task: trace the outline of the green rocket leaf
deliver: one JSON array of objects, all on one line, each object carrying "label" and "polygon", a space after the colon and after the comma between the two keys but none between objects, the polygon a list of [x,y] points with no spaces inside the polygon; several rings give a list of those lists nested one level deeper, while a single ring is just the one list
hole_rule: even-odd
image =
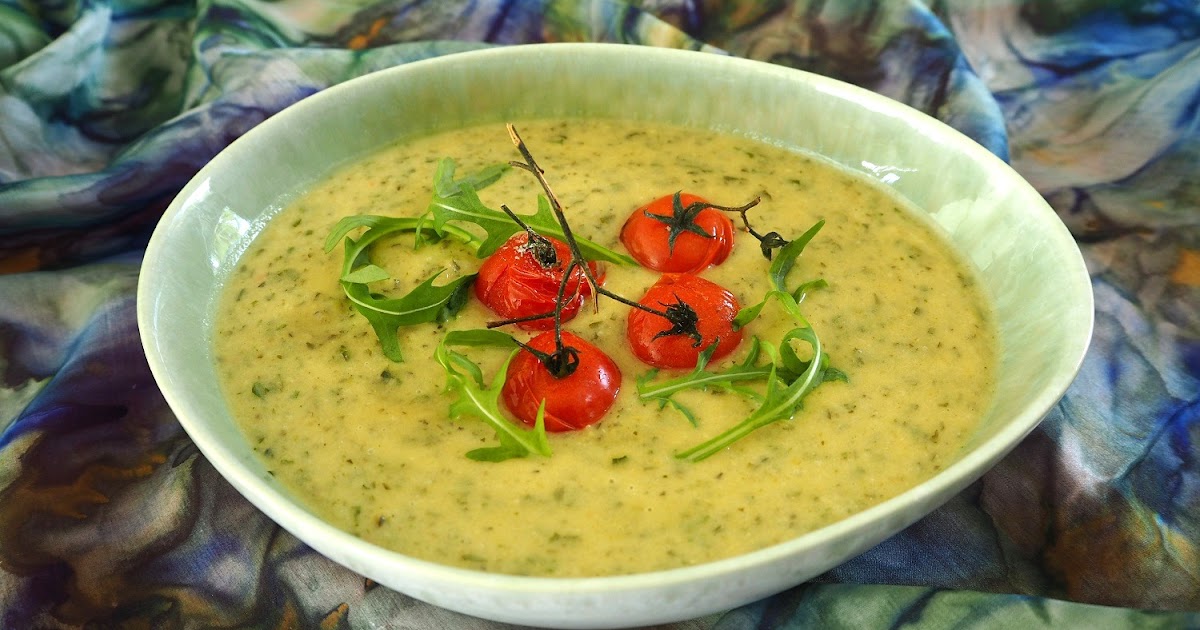
[{"label": "green rocket leaf", "polygon": [[[453,181],[453,161],[445,157],[439,165],[435,181],[434,193],[429,208],[433,221],[434,228],[440,232],[453,224],[471,224],[479,226],[487,234],[477,249],[478,257],[485,257],[491,254],[521,228],[503,211],[490,208],[483,203],[477,193],[478,189],[474,183],[479,177]],[[540,234],[563,240],[564,235],[547,198],[539,194],[537,211],[531,215],[517,215],[530,227]],[[589,260],[610,262],[615,264],[636,265],[635,261],[631,258],[576,235],[576,240],[584,257]]]},{"label": "green rocket leaf", "polygon": [[[551,451],[544,427],[544,405],[539,409],[534,429],[525,429],[507,418],[501,410],[499,401],[508,365],[518,348],[516,341],[504,332],[493,330],[468,330],[448,332],[435,351],[435,358],[445,371],[447,378],[447,391],[455,397],[450,406],[451,418],[472,417],[478,418],[495,429],[500,445],[470,450],[466,457],[478,461],[496,462],[532,455],[551,456]],[[485,385],[483,374],[479,366],[466,355],[455,350],[450,346],[491,347],[511,349],[510,355],[489,384]]]}]

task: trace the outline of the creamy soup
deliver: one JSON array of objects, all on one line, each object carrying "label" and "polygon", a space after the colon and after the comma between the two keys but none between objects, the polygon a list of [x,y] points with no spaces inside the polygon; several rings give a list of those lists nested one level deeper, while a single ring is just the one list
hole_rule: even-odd
[{"label": "creamy soup", "polygon": [[[635,380],[648,370],[626,348],[624,328],[629,308],[602,298],[597,313],[587,304],[567,328],[604,349],[623,370],[623,390],[603,421],[585,430],[549,435],[553,454],[496,462],[472,461],[464,453],[497,443],[494,430],[473,418],[450,420],[444,373],[432,353],[447,329],[480,328],[495,316],[472,299],[454,321],[409,327],[400,334],[404,362],[389,362],[368,322],[354,311],[338,285],[343,250],[323,251],[323,241],[340,218],[358,213],[416,217],[426,210],[438,158],[454,157],[461,174],[518,157],[502,125],[461,130],[395,146],[338,171],[274,218],[247,250],[230,278],[216,318],[215,355],[231,409],[270,472],[322,518],[368,541],[418,558],[490,572],[546,576],[598,576],[668,569],[724,558],[779,543],[856,513],[919,484],[953,462],[990,402],[996,353],[993,317],[970,269],[950,250],[939,233],[885,188],[816,158],[741,138],[688,129],[599,121],[536,121],[517,125],[579,234],[620,252],[619,227],[635,207],[682,189],[722,205],[739,205],[758,195],[764,201],[750,212],[756,229],[796,237],[820,218],[827,223],[798,260],[793,279],[825,278],[829,286],[810,293],[800,306],[848,381],[821,384],[792,419],[770,424],[702,462],[681,461],[674,454],[721,432],[754,410],[753,400],[723,391],[688,391],[678,399],[696,414],[697,427],[679,412],[638,398]],[[414,251],[412,233],[377,244],[372,259],[395,276],[381,288],[399,295],[441,268],[448,278],[476,270],[481,262],[462,244],[449,240]],[[751,236],[740,229],[732,257],[701,275],[733,291],[744,306],[758,302],[768,289],[767,263]],[[479,194],[488,206],[532,213],[541,188],[530,174],[514,169]],[[642,268],[609,265],[606,287],[636,301],[659,275]],[[774,342],[791,323],[782,310],[769,305],[746,332]],[[470,350],[489,380],[508,355],[504,350]],[[748,342],[724,363],[739,362]]]}]

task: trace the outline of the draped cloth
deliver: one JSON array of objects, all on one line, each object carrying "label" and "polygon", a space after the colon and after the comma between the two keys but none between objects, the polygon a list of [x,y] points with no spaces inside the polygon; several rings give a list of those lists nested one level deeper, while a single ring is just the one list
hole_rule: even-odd
[{"label": "draped cloth", "polygon": [[217,474],[182,431],[149,374],[137,333],[134,295],[141,254],[156,221],[181,185],[229,142],[276,112],[331,85],[383,68],[482,46],[559,41],[598,41],[707,50],[808,70],[864,86],[938,117],[1006,159],[1043,194],[1079,241],[1096,293],[1096,335],[1077,380],[1036,430],[993,470],[935,512],[886,541],[803,585],[737,609],[675,624],[671,628],[928,627],[1175,627],[1200,625],[1200,189],[1200,8],[1190,0],[1065,2],[1054,0],[849,0],[475,0],[342,0],[63,0],[54,3],[0,0],[0,507],[0,627],[9,628],[143,627],[164,628],[495,628],[501,625],[439,609],[369,581],[312,551],[257,511]]}]

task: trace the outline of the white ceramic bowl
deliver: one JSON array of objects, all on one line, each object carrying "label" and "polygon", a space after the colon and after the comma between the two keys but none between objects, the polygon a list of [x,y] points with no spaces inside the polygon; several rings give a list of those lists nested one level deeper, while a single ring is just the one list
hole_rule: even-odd
[{"label": "white ceramic bowl", "polygon": [[[1001,160],[945,125],[899,103],[843,83],[781,67],[705,53],[604,44],[555,44],[488,49],[428,60],[368,75],[316,94],[259,125],[217,156],[187,185],[163,217],[147,249],[139,286],[138,317],[147,358],[165,397],[196,445],[226,479],[266,514],[322,554],[378,582],[433,604],[489,619],[553,627],[618,627],[686,619],[744,604],[802,582],[850,558],[920,518],[980,476],[1031,431],[1073,380],[1090,339],[1093,309],[1089,277],[1071,235],[1039,195]],[[630,576],[559,579],[497,575],[432,564],[379,548],[327,524],[290,497],[246,444],[220,393],[210,347],[214,301],[225,277],[258,227],[310,183],[349,160],[396,140],[465,124],[575,115],[636,118],[715,128],[814,151],[850,168],[879,178],[890,172],[886,183],[931,214],[976,266],[997,304],[1002,351],[997,400],[966,453],[937,476],[903,494],[830,526],[760,551],[697,566]]]}]

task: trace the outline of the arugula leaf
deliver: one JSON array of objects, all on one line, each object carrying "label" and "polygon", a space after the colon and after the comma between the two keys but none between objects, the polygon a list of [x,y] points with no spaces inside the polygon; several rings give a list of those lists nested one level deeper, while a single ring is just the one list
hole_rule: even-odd
[{"label": "arugula leaf", "polygon": [[[802,407],[804,398],[816,387],[830,380],[848,381],[846,373],[829,366],[829,359],[817,334],[798,307],[808,291],[828,286],[822,278],[801,283],[794,289],[787,288],[787,278],[804,248],[825,224],[819,221],[800,237],[781,248],[769,268],[768,273],[773,289],[769,290],[760,302],[739,311],[734,321],[735,328],[739,329],[758,317],[768,301],[777,300],[798,325],[784,334],[777,347],[768,342],[761,342],[761,349],[769,358],[768,364],[756,366],[759,347],[757,338],[744,362],[722,372],[712,373],[702,370],[708,358],[702,355],[696,369],[690,374],[667,382],[676,387],[701,386],[729,373],[734,377],[720,382],[731,388],[737,378],[766,378],[767,386],[759,407],[747,417],[718,435],[676,454],[677,458],[698,462],[715,454],[758,429],[783,419],[791,419]],[[808,345],[812,352],[811,359],[802,359],[793,342]],[[639,380],[639,394],[643,392],[643,382]],[[662,392],[669,397],[669,392],[665,387]]]},{"label": "arugula leaf", "polygon": [[[482,228],[486,234],[478,248],[477,255],[482,258],[491,254],[521,228],[505,212],[487,207],[479,198],[475,182],[483,180],[478,176],[453,180],[454,162],[449,158],[442,158],[435,175],[434,193],[429,208],[433,221],[434,228],[440,232],[453,222],[474,224]],[[533,215],[519,215],[524,222],[540,234],[554,237],[561,240],[565,237],[546,196],[538,195],[538,209]],[[589,260],[610,262],[615,264],[632,265],[637,264],[632,258],[609,249],[589,240],[575,236],[582,255]]]},{"label": "arugula leaf", "polygon": [[[518,349],[516,341],[508,334],[495,330],[480,329],[448,332],[435,350],[435,358],[447,374],[447,391],[457,396],[450,404],[450,418],[474,416],[493,427],[500,442],[498,446],[475,449],[466,454],[468,458],[478,461],[497,462],[534,454],[549,457],[551,452],[544,425],[544,404],[539,409],[533,430],[526,429],[509,420],[500,409],[499,401],[508,366]],[[450,346],[487,347],[511,348],[511,353],[492,380],[491,385],[485,385],[481,368],[466,355],[451,349]]]},{"label": "arugula leaf", "polygon": [[[790,346],[791,339],[798,339],[809,344],[813,352],[813,359],[803,363],[803,370],[789,383],[777,377],[775,363],[771,364],[771,374],[767,382],[767,390],[761,406],[745,419],[713,438],[678,453],[677,458],[698,462],[717,453],[756,430],[780,420],[792,418],[802,406],[803,398],[816,387],[826,380],[828,357],[823,351],[820,340],[811,327],[807,326],[791,330],[785,337],[781,346]],[[770,354],[776,354],[774,347],[767,344]]]},{"label": "arugula leaf", "polygon": [[687,419],[690,424],[694,427],[699,427],[699,422],[693,412],[674,399],[669,397],[660,400],[659,408],[660,410],[667,406],[669,406],[676,410]]},{"label": "arugula leaf", "polygon": [[429,225],[427,217],[407,218],[388,217],[377,215],[354,215],[341,218],[326,238],[323,251],[330,252],[353,230],[364,227],[368,229],[358,241],[359,247],[365,249],[376,240],[393,233],[407,231],[415,231],[419,233],[429,233],[436,237],[446,235],[454,237],[470,247],[478,247],[479,239],[467,230],[449,226],[439,234]]},{"label": "arugula leaf", "polygon": [[802,235],[782,248],[769,267],[768,273],[773,289],[769,291],[760,302],[740,310],[733,320],[734,330],[739,330],[756,318],[769,300],[773,297],[779,299],[789,313],[803,326],[807,326],[807,321],[799,310],[798,304],[809,291],[828,286],[824,279],[816,279],[800,284],[795,290],[789,290],[786,285],[787,277],[806,246],[825,224],[824,220],[820,220]]},{"label": "arugula leaf", "polygon": [[447,332],[441,344],[466,347],[495,347],[515,349],[519,346],[512,336],[502,331],[493,329],[468,329]]},{"label": "arugula leaf", "polygon": [[734,391],[753,397],[758,397],[758,393],[734,385],[739,382],[764,380],[774,374],[771,364],[760,366],[756,364],[760,355],[760,341],[754,336],[746,356],[741,363],[721,371],[711,372],[705,369],[718,344],[713,343],[699,355],[696,366],[690,373],[658,382],[652,382],[658,371],[651,370],[637,379],[637,387],[639,398],[644,401],[658,400],[660,409],[669,406],[681,412],[694,426],[699,426],[692,412],[671,397],[678,392],[690,389],[706,390],[712,388]]},{"label": "arugula leaf", "polygon": [[798,303],[803,301],[807,293],[824,288],[828,287],[828,282],[822,278],[818,278],[799,284],[796,288],[792,290],[791,294]]},{"label": "arugula leaf", "polygon": [[340,279],[345,282],[365,284],[388,279],[390,275],[387,271],[373,264],[367,264],[357,268],[353,271],[342,276]]},{"label": "arugula leaf", "polygon": [[[367,319],[379,339],[384,355],[393,362],[401,362],[403,358],[398,337],[398,329],[403,326],[432,322],[443,322],[456,314],[465,304],[474,274],[462,276],[442,285],[432,284],[444,272],[439,272],[420,283],[405,295],[397,298],[387,298],[371,293],[369,283],[389,279],[388,272],[370,261],[369,248],[373,243],[392,233],[423,229],[419,219],[360,215],[341,219],[326,240],[325,250],[330,251],[340,239],[344,244],[343,266],[339,281],[344,293],[358,312]],[[468,232],[455,228],[444,233],[469,243],[475,238]],[[347,235],[352,231],[364,227],[368,229],[356,240]]]},{"label": "arugula leaf", "polygon": [[780,249],[778,255],[771,264],[768,273],[773,285],[777,290],[786,291],[786,278],[794,266],[796,261],[807,245],[816,235],[825,224],[825,220],[819,220],[803,234]]},{"label": "arugula leaf", "polygon": [[499,163],[488,166],[459,180],[455,180],[454,176],[457,168],[456,162],[449,158],[444,158],[439,161],[435,171],[434,182],[435,193],[442,196],[449,196],[457,193],[461,184],[466,184],[477,191],[495,182],[506,172],[512,168],[508,163]]},{"label": "arugula leaf", "polygon": [[[435,170],[433,186],[435,200],[438,196],[445,197],[462,194],[471,194],[494,183],[512,167],[506,163],[495,164],[484,168],[459,180],[454,179],[457,165],[453,159],[444,158],[439,161]],[[436,240],[442,231],[461,229],[444,224],[434,227],[435,216],[428,206],[426,210],[419,218],[420,226],[416,233],[415,246],[418,248]],[[484,242],[472,235],[472,243],[477,253]],[[426,226],[433,238],[427,237]],[[464,193],[464,185],[471,193]],[[494,251],[495,247],[488,246]]]},{"label": "arugula leaf", "polygon": [[403,362],[403,355],[399,345],[398,329],[404,326],[433,322],[441,323],[453,316],[465,305],[470,285],[476,274],[464,275],[443,285],[433,285],[434,280],[443,272],[438,272],[401,297],[397,298],[380,298],[369,292],[367,284],[340,280],[343,290],[357,311],[369,321],[379,339],[384,355],[393,362]]}]

